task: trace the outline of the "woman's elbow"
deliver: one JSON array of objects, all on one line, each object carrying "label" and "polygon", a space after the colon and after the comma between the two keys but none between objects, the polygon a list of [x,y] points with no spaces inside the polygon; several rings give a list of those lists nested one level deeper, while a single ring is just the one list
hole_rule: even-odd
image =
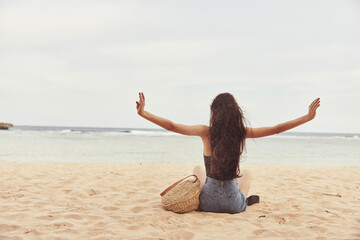
[{"label": "woman's elbow", "polygon": [[278,134],[284,131],[281,127],[280,125],[276,125],[273,130],[273,134]]},{"label": "woman's elbow", "polygon": [[174,131],[175,129],[175,124],[171,121],[169,121],[169,123],[168,121],[164,127],[166,130],[170,131]]}]

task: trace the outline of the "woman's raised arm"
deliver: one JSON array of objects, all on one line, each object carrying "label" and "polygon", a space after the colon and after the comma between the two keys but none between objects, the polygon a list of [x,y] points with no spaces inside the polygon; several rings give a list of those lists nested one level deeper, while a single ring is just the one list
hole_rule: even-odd
[{"label": "woman's raised arm", "polygon": [[296,127],[307,122],[315,118],[317,108],[320,106],[320,98],[317,98],[310,104],[308,114],[305,115],[296,119],[289,121],[270,127],[251,128],[247,128],[247,131],[246,138],[258,138],[272,135],[280,133]]},{"label": "woman's raised arm", "polygon": [[208,130],[208,126],[204,125],[187,125],[175,123],[168,119],[157,116],[149,112],[144,110],[145,104],[145,97],[143,93],[139,93],[139,101],[136,102],[136,106],[138,114],[142,117],[167,130],[171,131],[185,135],[196,136],[198,136],[202,137],[207,136]]}]

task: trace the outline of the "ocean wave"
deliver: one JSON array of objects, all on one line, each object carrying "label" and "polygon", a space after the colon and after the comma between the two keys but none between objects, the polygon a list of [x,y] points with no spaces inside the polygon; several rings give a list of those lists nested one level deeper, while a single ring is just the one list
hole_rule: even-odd
[{"label": "ocean wave", "polygon": [[171,132],[155,131],[143,130],[132,130],[128,132],[129,135],[140,136],[179,136],[182,135],[177,133]]},{"label": "ocean wave", "polygon": [[348,136],[321,136],[311,135],[307,136],[289,135],[274,135],[272,136],[268,136],[271,138],[288,139],[337,139],[356,140],[360,139],[358,135]]},{"label": "ocean wave", "polygon": [[82,131],[78,130],[67,129],[64,129],[60,130],[60,133],[66,133],[64,134],[69,133],[76,133],[74,134],[84,133]]},{"label": "ocean wave", "polygon": [[[171,132],[160,131],[142,130],[123,130],[119,131],[97,131],[91,132],[93,131],[88,131],[85,133],[92,134],[93,134],[105,136],[150,136],[148,137],[155,136],[153,137],[160,136],[180,136],[182,135],[177,133]],[[66,131],[66,133],[76,133],[76,131]]]}]

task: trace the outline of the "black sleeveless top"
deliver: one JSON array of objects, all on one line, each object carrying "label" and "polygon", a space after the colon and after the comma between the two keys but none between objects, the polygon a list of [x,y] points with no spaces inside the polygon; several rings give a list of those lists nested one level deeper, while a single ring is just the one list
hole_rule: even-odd
[{"label": "black sleeveless top", "polygon": [[214,179],[222,181],[231,180],[235,178],[237,177],[235,177],[228,179],[222,179],[222,178],[217,176],[213,174],[212,175],[210,170],[211,166],[211,156],[205,156],[204,154],[204,159],[206,174],[206,176]]},{"label": "black sleeveless top", "polygon": [[211,177],[209,178],[218,179],[215,176],[211,175],[210,167],[211,161],[211,156],[205,156],[204,154],[204,160],[206,172],[206,176]]}]

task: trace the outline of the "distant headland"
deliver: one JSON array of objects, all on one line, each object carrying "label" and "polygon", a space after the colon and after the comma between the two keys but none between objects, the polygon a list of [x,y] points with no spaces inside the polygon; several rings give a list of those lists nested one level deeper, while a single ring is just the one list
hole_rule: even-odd
[{"label": "distant headland", "polygon": [[13,127],[13,124],[9,123],[1,123],[0,121],[0,130],[6,130],[11,127]]}]

